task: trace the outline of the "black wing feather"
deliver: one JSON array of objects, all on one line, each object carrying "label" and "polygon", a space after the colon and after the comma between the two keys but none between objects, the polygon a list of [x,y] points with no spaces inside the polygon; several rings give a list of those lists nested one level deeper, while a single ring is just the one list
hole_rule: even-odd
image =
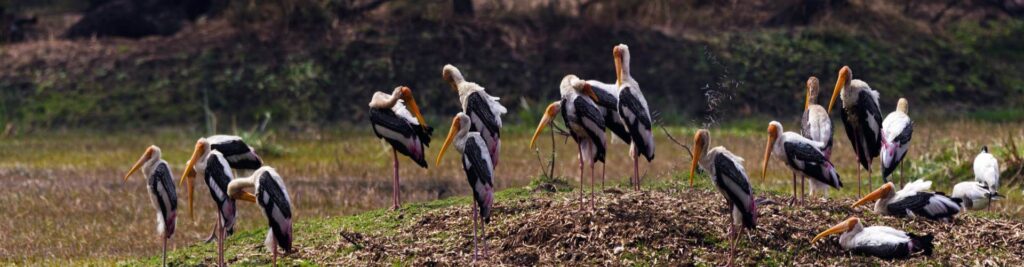
[{"label": "black wing feather", "polygon": [[[493,112],[491,110],[490,106],[484,98],[484,96],[478,92],[473,92],[468,97],[466,107],[466,112],[471,116],[478,117],[483,123],[487,129],[489,131],[500,137],[500,130]],[[480,131],[479,129],[475,129],[475,125],[472,124],[470,131]]]},{"label": "black wing feather", "polygon": [[[736,167],[736,163],[723,154],[718,154],[714,160],[716,175],[716,183],[724,190],[721,190],[732,205],[742,211],[743,216],[742,220],[745,228],[754,229],[756,225],[756,212],[752,198],[753,194],[747,175]],[[745,195],[737,195],[727,187],[729,183],[735,184]],[[748,206],[742,203],[750,203]]]},{"label": "black wing feather", "polygon": [[[584,97],[577,97],[574,103],[577,123],[584,129],[585,133],[594,143],[597,149],[594,160],[604,162],[606,150],[606,145],[603,141],[604,139],[605,119],[597,108],[589,103]],[[592,121],[597,127],[601,129],[601,132],[593,132],[588,128],[586,126],[585,121]]]},{"label": "black wing feather", "polygon": [[282,228],[278,221],[273,220],[273,208],[276,207],[286,219],[291,220],[292,214],[290,203],[285,195],[285,192],[273,178],[270,172],[264,172],[260,177],[260,187],[257,193],[257,199],[260,203],[272,232],[278,244],[282,246],[285,251],[290,251],[292,238]]}]

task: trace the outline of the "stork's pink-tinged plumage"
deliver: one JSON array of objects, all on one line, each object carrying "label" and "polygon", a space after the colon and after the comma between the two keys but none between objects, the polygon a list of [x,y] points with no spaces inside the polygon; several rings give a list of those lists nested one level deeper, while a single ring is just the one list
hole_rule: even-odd
[{"label": "stork's pink-tinged plumage", "polygon": [[[868,171],[868,186],[871,187],[871,167],[873,159],[879,156],[881,144],[881,134],[882,118],[878,102],[879,93],[868,86],[867,82],[857,79],[852,79],[852,71],[847,65],[840,69],[836,84],[827,111],[830,113],[837,99],[842,99],[840,116],[842,120],[848,137],[861,166]],[[858,195],[862,195],[861,186],[861,169],[858,168]]]},{"label": "stork's pink-tinged plumage", "polygon": [[[882,146],[880,149],[880,157],[882,168],[883,179],[886,180],[902,162],[908,152],[913,130],[913,122],[908,115],[908,101],[903,98],[899,98],[896,111],[887,115],[882,124]],[[901,177],[899,184],[903,184],[901,171]]]},{"label": "stork's pink-tinged plumage", "polygon": [[470,131],[479,132],[481,136],[487,144],[490,155],[496,167],[499,162],[499,158],[501,145],[500,136],[502,125],[501,116],[507,113],[507,109],[499,102],[500,98],[493,96],[486,92],[484,87],[476,83],[466,81],[460,70],[449,64],[443,67],[442,73],[442,77],[454,90],[458,92],[460,104],[463,113],[469,116],[471,120]]},{"label": "stork's pink-tinged plumage", "polygon": [[743,159],[733,154],[724,147],[720,146],[709,149],[711,140],[709,131],[704,128],[695,133],[692,159],[690,171],[690,186],[693,186],[694,173],[698,165],[708,173],[718,191],[724,196],[732,212],[733,221],[729,228],[730,252],[728,266],[732,264],[735,252],[735,243],[743,229],[755,229],[758,215],[757,206],[750,181],[743,166]]},{"label": "stork's pink-tinged plumage", "polygon": [[[819,80],[812,76],[806,81],[807,90],[807,94],[805,102],[805,108],[801,120],[801,135],[813,141],[820,142],[824,144],[822,151],[826,160],[830,160],[833,141],[833,124],[826,109],[817,103],[817,99],[820,92]],[[829,186],[816,180],[810,179],[811,193],[820,192],[827,197]],[[802,175],[801,186],[801,195],[803,195],[803,181],[807,178]]]},{"label": "stork's pink-tinged plumage", "polygon": [[653,122],[649,107],[637,81],[631,75],[630,54],[628,46],[623,43],[613,47],[613,56],[616,69],[617,83],[619,90],[618,112],[626,127],[631,137],[630,151],[634,164],[634,176],[632,182],[636,190],[640,190],[641,180],[639,173],[639,156],[643,155],[649,163],[655,157],[655,146],[653,134]]},{"label": "stork's pink-tinged plumage", "polygon": [[473,260],[477,258],[478,245],[477,227],[479,223],[484,246],[483,254],[486,259],[488,250],[485,226],[490,222],[494,198],[494,166],[485,140],[479,132],[471,132],[468,125],[472,122],[471,117],[461,112],[455,116],[449,133],[437,157],[436,164],[440,165],[440,161],[448,147],[453,144],[462,155],[462,161],[468,184],[472,187],[473,202],[472,206],[474,247]]},{"label": "stork's pink-tinged plumage", "polygon": [[172,174],[168,163],[161,158],[161,152],[160,148],[155,146],[150,146],[124,177],[125,183],[131,175],[141,168],[146,180],[147,188],[150,193],[151,200],[157,211],[157,232],[159,236],[163,241],[163,250],[162,265],[166,265],[166,260],[167,240],[171,238],[175,231],[178,200]]},{"label": "stork's pink-tinged plumage", "polygon": [[795,202],[797,185],[796,178],[797,173],[810,177],[818,182],[828,185],[834,188],[842,188],[840,177],[832,163],[827,159],[822,151],[825,145],[821,142],[813,141],[793,132],[784,132],[781,123],[772,120],[768,128],[768,141],[766,145],[763,163],[762,181],[766,175],[769,157],[774,153],[777,159],[785,163],[793,173],[793,186],[794,194],[791,204]]},{"label": "stork's pink-tinged plumage", "polygon": [[293,250],[292,245],[293,238],[292,227],[293,216],[292,209],[292,202],[282,178],[273,167],[264,166],[254,172],[251,176],[232,180],[227,187],[228,194],[235,199],[247,199],[251,195],[243,190],[251,187],[255,193],[255,202],[261,207],[268,222],[269,229],[264,243],[266,248],[272,252],[272,266],[276,266],[277,248],[281,247],[287,254]]},{"label": "stork's pink-tinged plumage", "polygon": [[399,86],[390,94],[379,92],[375,92],[369,104],[370,110],[370,119],[375,135],[389,143],[392,148],[393,160],[392,209],[397,210],[401,207],[401,193],[398,154],[406,155],[420,166],[424,168],[428,168],[425,156],[425,149],[429,144],[433,129],[427,125],[421,114],[418,106],[409,87]]}]

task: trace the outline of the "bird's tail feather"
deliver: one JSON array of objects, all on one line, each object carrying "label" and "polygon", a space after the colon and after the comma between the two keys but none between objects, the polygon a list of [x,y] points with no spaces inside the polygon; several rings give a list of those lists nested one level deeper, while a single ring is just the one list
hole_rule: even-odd
[{"label": "bird's tail feather", "polygon": [[912,233],[908,233],[911,240],[912,246],[911,252],[914,253],[921,251],[923,251],[924,255],[931,256],[934,248],[933,243],[934,236],[930,234],[927,234],[923,236],[919,236]]}]

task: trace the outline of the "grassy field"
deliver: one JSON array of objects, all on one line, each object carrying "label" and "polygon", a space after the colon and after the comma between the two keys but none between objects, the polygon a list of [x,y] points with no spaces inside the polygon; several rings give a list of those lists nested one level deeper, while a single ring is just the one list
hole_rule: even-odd
[{"label": "grassy field", "polygon": [[[142,180],[135,176],[125,184],[119,179],[150,143],[161,147],[176,176],[180,174],[197,135],[176,129],[163,129],[137,133],[56,132],[20,135],[0,140],[0,203],[15,203],[0,211],[0,233],[8,242],[0,243],[0,260],[11,263],[44,262],[103,263],[159,254],[159,244],[154,232],[154,215]],[[388,221],[360,222],[345,216],[365,211],[385,217],[379,209],[390,202],[390,152],[366,130],[354,131],[331,131],[279,134],[266,140],[280,148],[275,154],[264,156],[267,164],[276,167],[284,177],[294,200],[299,233],[317,227],[326,228],[329,240],[336,240],[337,224],[358,225],[359,229],[389,229]],[[933,190],[948,191],[954,182],[969,178],[969,163],[982,145],[989,145],[1003,162],[1008,161],[1007,136],[1021,137],[1019,123],[988,123],[957,121],[936,124],[937,119],[922,120],[917,123],[906,176],[936,180]],[[410,207],[401,216],[417,214],[418,209],[464,202],[465,198],[448,198],[466,195],[465,177],[453,153],[445,158],[441,166],[432,166],[429,170],[417,168],[408,160],[402,159],[403,193],[406,203],[446,199]],[[529,126],[510,126],[503,138],[502,160],[496,171],[498,189],[522,188],[541,173],[550,151],[549,137],[541,139],[538,153],[527,149]],[[747,170],[756,176],[763,151],[766,122],[749,121],[730,123],[712,130],[712,145],[723,145],[744,158]],[[208,234],[215,215],[203,184],[197,187],[196,217],[180,215],[177,233],[170,243],[180,256],[199,250],[208,251],[211,245],[192,246]],[[651,185],[684,182],[690,157],[658,128],[656,135],[658,146],[655,162],[641,167]],[[840,198],[856,195],[856,173],[852,153],[843,132],[838,132],[834,158],[847,187],[833,194]],[[265,228],[265,221],[256,207],[242,207],[238,227],[242,231],[229,243],[242,249],[251,248],[259,242],[241,244],[235,241],[263,239],[259,231],[246,231]],[[608,172],[609,185],[619,185],[630,172],[625,144],[611,144]],[[767,181],[755,180],[756,190],[788,193],[790,177],[783,164],[772,160]],[[557,137],[556,176],[576,178],[576,166],[574,144]],[[1018,218],[1022,215],[1020,187],[1006,184],[1002,191],[1009,199],[998,204],[992,213]],[[671,127],[667,129],[678,141],[692,141],[693,128]],[[436,129],[435,142],[428,155],[433,158],[447,129]],[[502,193],[508,197],[526,194],[518,189]],[[797,130],[791,120],[784,122],[789,130]],[[317,262],[330,262],[329,258],[312,258]]]}]

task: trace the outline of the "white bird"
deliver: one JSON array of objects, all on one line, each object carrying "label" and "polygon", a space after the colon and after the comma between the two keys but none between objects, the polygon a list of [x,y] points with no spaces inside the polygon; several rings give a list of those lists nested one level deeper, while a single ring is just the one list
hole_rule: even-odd
[{"label": "white bird", "polygon": [[398,154],[400,153],[407,156],[423,168],[428,168],[424,149],[429,145],[433,129],[427,125],[409,87],[400,86],[395,88],[391,95],[381,92],[375,92],[369,104],[370,110],[370,119],[375,135],[389,143],[392,147],[393,161],[392,210],[398,210],[401,206],[401,193]]},{"label": "white bird", "polygon": [[630,55],[628,47],[624,44],[619,44],[613,48],[613,54],[616,71],[617,80],[616,84],[619,89],[618,108],[619,115],[625,124],[627,130],[631,136],[630,153],[633,158],[634,171],[633,184],[636,190],[640,190],[641,182],[639,172],[639,156],[643,155],[648,162],[654,159],[655,153],[655,146],[652,128],[653,124],[648,105],[637,81],[631,76],[630,67]]},{"label": "white bird", "polygon": [[176,214],[178,202],[176,193],[176,189],[173,181],[174,177],[167,162],[161,159],[161,149],[154,145],[148,148],[142,156],[133,166],[124,177],[123,181],[126,182],[132,174],[136,172],[141,166],[142,172],[146,178],[147,187],[150,193],[151,201],[156,209],[157,225],[157,232],[159,236],[163,241],[163,250],[162,265],[166,265],[166,260],[167,240],[171,238],[174,233],[176,224]]},{"label": "white bird", "polygon": [[478,248],[477,243],[477,235],[478,215],[481,219],[479,221],[484,249],[483,255],[486,259],[488,250],[485,227],[490,221],[494,197],[494,166],[485,140],[479,132],[470,132],[469,126],[472,122],[470,117],[464,113],[460,112],[455,116],[449,133],[437,157],[436,163],[438,166],[448,146],[454,143],[456,150],[463,155],[462,160],[468,183],[471,187],[474,201],[472,206],[474,247],[473,261],[476,261]]},{"label": "white bird", "polygon": [[876,213],[900,218],[907,217],[922,217],[930,220],[951,221],[954,216],[960,212],[960,199],[951,198],[940,192],[927,192],[931,186],[932,182],[919,179],[919,180],[906,184],[902,190],[896,191],[893,182],[884,183],[881,187],[865,196],[853,204],[851,208],[866,204],[871,201],[878,200],[873,208]]},{"label": "white bird", "polygon": [[750,182],[743,166],[743,159],[735,155],[722,146],[710,148],[710,135],[708,130],[702,129],[695,134],[694,141],[694,147],[690,171],[690,183],[692,188],[694,173],[698,165],[708,173],[720,193],[726,198],[726,202],[732,211],[732,223],[729,230],[730,242],[730,253],[728,266],[731,265],[735,250],[735,241],[743,228],[755,229],[758,215],[757,208]]},{"label": "white bird", "polygon": [[[609,84],[594,80],[587,80],[586,85],[590,87],[597,97],[596,103],[602,110],[604,114],[605,126],[608,129],[620,140],[625,144],[630,145],[632,139],[626,127],[625,123],[619,114],[618,107],[620,89],[614,84]],[[605,172],[606,164],[602,164],[602,188],[604,188],[605,178]]]},{"label": "white bird", "polygon": [[[188,162],[184,179],[189,185],[194,184],[193,178],[197,175],[202,175],[217,209],[218,219],[212,235],[206,240],[216,239],[218,247],[218,266],[224,266],[223,255],[225,238],[233,234],[237,211],[235,201],[226,192],[229,183],[235,178],[228,161],[221,151],[208,149],[209,143],[202,140],[196,144],[196,151]],[[249,194],[243,200],[254,201],[255,197]],[[187,170],[195,170],[190,172]]]},{"label": "white bird", "polygon": [[[859,162],[864,169],[868,170],[868,187],[871,188],[871,164],[874,158],[880,154],[882,119],[878,103],[879,93],[869,87],[867,83],[858,79],[852,79],[852,70],[847,66],[843,66],[840,72],[827,110],[829,114],[837,98],[842,97],[842,108],[841,117],[848,137],[851,142]],[[858,168],[858,195],[862,195],[861,186],[861,169]]]},{"label": "white bird", "polygon": [[[806,81],[807,89],[807,96],[805,102],[805,108],[801,120],[801,135],[811,140],[823,143],[824,145],[822,151],[826,160],[830,160],[830,158],[833,142],[833,133],[832,122],[825,108],[817,103],[817,98],[820,93],[819,79],[812,76]],[[828,185],[812,179],[810,183],[812,196],[816,192],[821,192],[823,196],[827,196],[829,187]],[[802,176],[800,196],[803,196],[803,181],[806,177]]]},{"label": "white bird", "polygon": [[[911,139],[913,131],[913,122],[908,115],[908,101],[904,98],[899,98],[896,111],[887,115],[882,124],[882,145],[880,149],[880,155],[883,179],[887,181],[887,177],[895,171],[896,167],[900,165],[909,149],[909,143]],[[902,173],[901,171],[900,184],[903,184]]]},{"label": "white bird", "polygon": [[197,171],[193,166],[202,162],[196,162],[201,158],[205,159],[211,151],[219,151],[225,159],[228,166],[232,169],[247,170],[254,170],[260,168],[263,164],[262,159],[258,156],[253,148],[245,143],[240,136],[226,135],[214,135],[207,137],[198,139],[192,156],[189,161],[179,183],[179,187],[184,183],[188,194],[189,210],[190,216],[193,216],[193,204],[194,180]]},{"label": "white bird", "polygon": [[908,258],[913,255],[922,253],[927,256],[931,256],[933,249],[933,235],[920,236],[885,226],[877,226],[865,227],[856,216],[850,218],[820,233],[811,240],[812,244],[830,235],[842,233],[839,239],[839,243],[842,248],[857,253],[887,259]]},{"label": "white bird", "polygon": [[842,188],[842,183],[840,177],[832,163],[827,159],[822,151],[826,144],[808,139],[794,132],[783,132],[783,126],[778,121],[771,121],[768,127],[768,140],[766,145],[762,167],[762,181],[766,175],[769,159],[774,152],[776,159],[785,163],[793,173],[793,197],[790,204],[796,202],[797,192],[796,173],[809,177],[815,181],[836,188]]},{"label": "white bird", "polygon": [[955,185],[950,197],[962,200],[961,205],[964,208],[970,210],[978,210],[988,208],[992,201],[1003,198],[997,193],[999,192],[990,191],[988,185],[983,182],[973,181],[965,181]]},{"label": "white bird", "polygon": [[597,97],[591,87],[574,75],[565,75],[560,85],[561,100],[553,103],[548,106],[531,139],[530,147],[534,148],[537,139],[543,130],[554,118],[560,111],[563,119],[569,130],[570,134],[578,145],[579,153],[579,164],[580,170],[579,179],[581,187],[580,194],[581,208],[583,204],[584,184],[584,165],[589,164],[591,168],[591,208],[594,208],[594,165],[598,162],[604,162],[607,142],[605,132],[605,121],[604,110],[595,103]]},{"label": "white bird", "polygon": [[500,98],[492,96],[485,91],[485,88],[476,83],[466,81],[460,70],[450,64],[443,66],[442,77],[459,95],[459,99],[463,113],[467,114],[471,119],[470,131],[479,132],[486,142],[496,167],[498,163],[501,145],[500,136],[502,125],[501,115],[507,113],[507,109],[499,103]]},{"label": "white bird", "polygon": [[993,192],[998,192],[1000,184],[1000,172],[998,160],[993,155],[989,153],[987,146],[983,146],[982,151],[974,158],[973,168],[975,176],[975,181],[982,182],[988,185],[988,189]]},{"label": "white bird", "polygon": [[273,167],[265,166],[255,171],[250,177],[232,180],[228,185],[227,192],[234,199],[245,199],[249,194],[243,190],[250,187],[254,188],[256,202],[263,210],[268,222],[269,228],[264,243],[267,248],[272,251],[272,265],[276,267],[277,251],[278,245],[287,253],[292,252],[292,225],[293,217],[291,200],[283,180]]}]

